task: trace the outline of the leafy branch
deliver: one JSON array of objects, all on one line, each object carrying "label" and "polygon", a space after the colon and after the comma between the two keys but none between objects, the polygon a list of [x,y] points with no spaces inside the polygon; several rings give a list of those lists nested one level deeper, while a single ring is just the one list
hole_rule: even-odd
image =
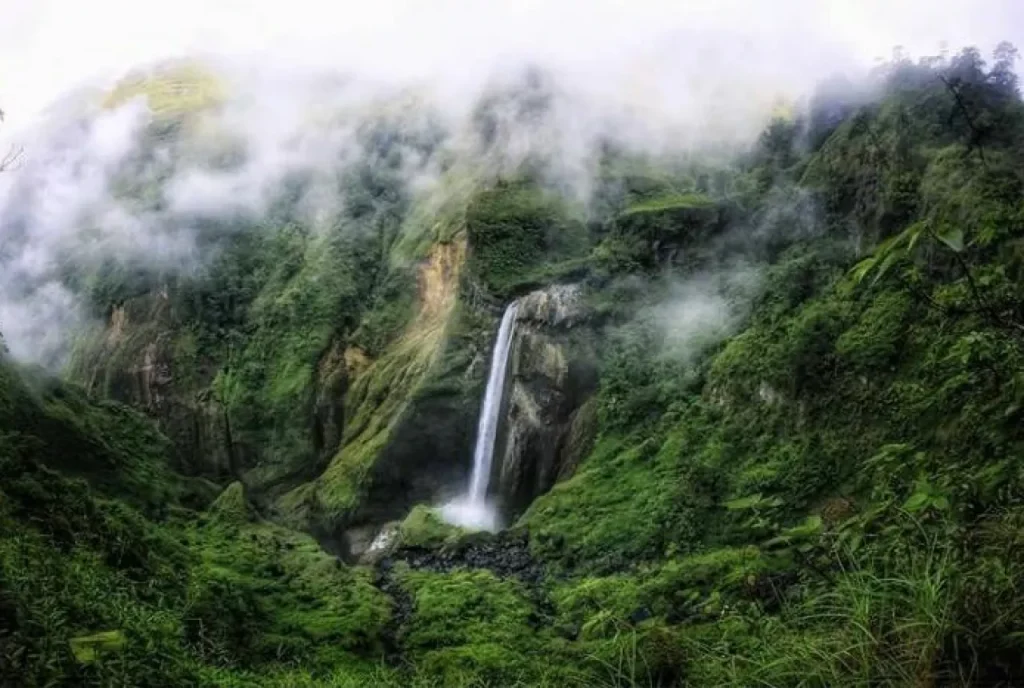
[{"label": "leafy branch", "polygon": [[937,232],[928,221],[921,221],[911,225],[902,232],[881,243],[873,254],[864,259],[850,271],[855,285],[859,285],[872,274],[870,285],[876,284],[897,264],[913,258],[917,249],[926,244],[944,249],[957,265],[965,280],[974,306],[968,309],[954,309],[940,304],[924,290],[913,289],[914,293],[945,315],[952,315],[976,313],[983,316],[993,325],[1002,329],[1008,329],[1024,334],[1024,324],[1015,318],[1002,313],[983,292],[966,257],[966,245],[963,230],[953,227]]},{"label": "leafy branch", "polygon": [[[23,157],[24,151],[23,147],[11,146],[0,160],[0,172],[13,169],[19,164]],[[5,116],[3,110],[0,110],[0,122],[3,122]]]}]

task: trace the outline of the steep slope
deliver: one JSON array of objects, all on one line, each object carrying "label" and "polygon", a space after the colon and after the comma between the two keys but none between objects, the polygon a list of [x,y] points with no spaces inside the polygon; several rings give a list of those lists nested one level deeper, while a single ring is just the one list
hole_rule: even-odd
[{"label": "steep slope", "polygon": [[[450,418],[447,427],[431,429],[425,415],[442,413],[443,395],[432,394],[425,387],[436,374],[456,305],[459,281],[465,254],[464,240],[458,239],[451,243],[435,245],[418,271],[417,312],[403,331],[372,360],[359,349],[348,349],[342,358],[354,364],[348,370],[350,382],[342,406],[349,410],[338,451],[315,482],[298,487],[282,498],[280,505],[291,521],[305,518],[322,532],[334,530],[351,518],[363,503],[368,510],[381,512],[374,522],[379,524],[402,515],[417,501],[427,501],[459,476],[461,466],[449,464],[425,465],[431,458],[451,448],[466,446],[466,428],[459,428],[458,418]],[[375,492],[375,499],[365,499],[368,492]],[[298,512],[311,512],[299,517]]]},{"label": "steep slope", "polygon": [[26,387],[6,361],[0,361],[0,533],[0,685],[207,685],[216,681],[243,681],[248,668],[272,675],[299,661],[310,668],[346,666],[355,684],[379,673],[373,665],[381,643],[376,633],[388,618],[389,601],[370,586],[368,573],[347,571],[322,551],[310,537],[254,521],[239,483],[222,493],[206,516],[190,511],[188,504],[209,502],[211,486],[186,480],[169,470],[169,443],[138,413],[113,402],[91,403],[77,390],[47,381],[39,390]]},{"label": "steep slope", "polygon": [[[594,451],[573,477],[536,501],[523,521],[537,556],[584,577],[555,587],[557,615],[596,637],[613,637],[641,616],[646,624],[680,626],[686,676],[696,685],[859,685],[859,681],[889,685],[924,685],[961,681],[1011,685],[1020,675],[1016,597],[1010,582],[1024,564],[1016,554],[1020,489],[1020,282],[1024,181],[1020,174],[1022,109],[1006,82],[980,71],[975,56],[965,52],[951,67],[962,80],[947,88],[930,67],[892,64],[886,99],[853,113],[808,156],[789,153],[783,123],[761,140],[766,149],[782,139],[786,173],[822,198],[826,233],[792,247],[773,261],[745,329],[719,346],[690,374],[655,323],[626,324],[606,361],[598,403],[602,431]],[[981,131],[964,121],[962,108],[1000,125]],[[876,245],[854,269],[856,246]],[[770,212],[777,196],[761,194],[762,212]]]}]

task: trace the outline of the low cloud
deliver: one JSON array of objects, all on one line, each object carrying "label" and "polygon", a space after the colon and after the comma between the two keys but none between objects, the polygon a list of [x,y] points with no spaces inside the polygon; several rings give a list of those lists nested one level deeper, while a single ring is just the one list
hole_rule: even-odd
[{"label": "low cloud", "polygon": [[[909,47],[935,51],[940,41],[993,43],[1024,14],[1014,2],[993,3],[982,21],[973,3],[787,2],[555,2],[344,3],[184,0],[155,14],[141,2],[47,0],[12,15],[20,29],[0,35],[0,64],[19,64],[0,91],[0,105],[15,115],[13,134],[27,150],[22,169],[0,176],[0,327],[15,357],[59,367],[67,352],[68,333],[89,319],[82,298],[68,287],[67,271],[114,263],[170,272],[194,271],[210,253],[197,249],[197,237],[211,228],[256,224],[292,191],[296,219],[315,227],[334,227],[347,209],[363,201],[353,180],[378,177],[420,203],[449,192],[453,178],[478,184],[529,165],[541,169],[551,186],[579,201],[590,199],[603,146],[659,157],[745,146],[783,102],[795,103],[817,80],[836,71],[862,69],[890,48],[889,31],[905,31]],[[130,68],[174,65],[163,60],[188,57],[221,86],[218,98],[175,129],[151,97],[127,98],[116,107],[100,107],[104,96]],[[690,324],[717,328],[724,305],[696,287],[679,296],[693,307],[675,317],[677,340],[687,341]]]}]

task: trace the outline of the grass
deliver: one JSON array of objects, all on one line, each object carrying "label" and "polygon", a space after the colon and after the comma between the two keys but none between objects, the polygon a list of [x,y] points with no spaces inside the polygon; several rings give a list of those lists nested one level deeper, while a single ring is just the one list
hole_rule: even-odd
[{"label": "grass", "polygon": [[224,89],[218,78],[199,65],[182,62],[167,66],[148,75],[140,75],[123,79],[104,99],[103,106],[107,108],[114,108],[137,96],[142,95],[146,97],[149,108],[158,115],[171,115],[182,112],[190,112],[215,105],[224,98]]},{"label": "grass", "polygon": [[947,549],[914,549],[906,559],[896,560],[881,556],[870,561],[849,557],[831,589],[787,605],[778,617],[725,619],[714,626],[698,627],[683,636],[692,678],[701,685],[828,686],[890,686],[931,685],[938,681],[969,682],[970,676],[948,675],[940,660],[949,637],[959,631],[954,608],[960,595],[958,563]]},{"label": "grass", "polygon": [[628,216],[637,213],[660,212],[668,210],[681,210],[706,209],[714,206],[714,201],[705,194],[695,193],[678,193],[676,194],[666,194],[638,201],[628,206],[623,214]]}]

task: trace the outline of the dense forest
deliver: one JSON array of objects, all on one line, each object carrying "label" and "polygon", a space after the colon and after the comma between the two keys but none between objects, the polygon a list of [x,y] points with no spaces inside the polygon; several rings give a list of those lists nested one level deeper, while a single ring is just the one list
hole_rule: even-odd
[{"label": "dense forest", "polygon": [[[1024,686],[1024,339],[1024,114],[1011,45],[1001,44],[989,59],[976,49],[920,60],[898,53],[857,85],[838,78],[822,83],[807,103],[771,120],[753,145],[738,151],[655,156],[603,141],[586,199],[561,182],[554,157],[533,151],[511,164],[484,165],[519,131],[542,127],[559,97],[548,75],[533,69],[480,100],[461,158],[449,151],[440,121],[383,104],[348,127],[354,152],[338,162],[325,187],[345,200],[327,221],[311,221],[303,203],[325,180],[290,171],[259,212],[189,224],[203,262],[191,270],[68,249],[56,277],[87,311],[57,363],[27,364],[10,336],[0,363],[0,686]],[[143,95],[154,114],[112,182],[112,194],[173,234],[165,192],[185,158],[229,172],[251,155],[228,142],[197,152],[198,122],[218,106],[215,88],[179,94],[208,77],[173,66],[125,82],[107,98],[110,109]],[[466,488],[497,322],[513,300],[519,305],[489,489],[503,526],[494,533],[449,525],[438,507]],[[29,239],[30,209],[9,208],[0,254],[18,253]],[[444,200],[426,199],[404,180],[437,160]]]}]

